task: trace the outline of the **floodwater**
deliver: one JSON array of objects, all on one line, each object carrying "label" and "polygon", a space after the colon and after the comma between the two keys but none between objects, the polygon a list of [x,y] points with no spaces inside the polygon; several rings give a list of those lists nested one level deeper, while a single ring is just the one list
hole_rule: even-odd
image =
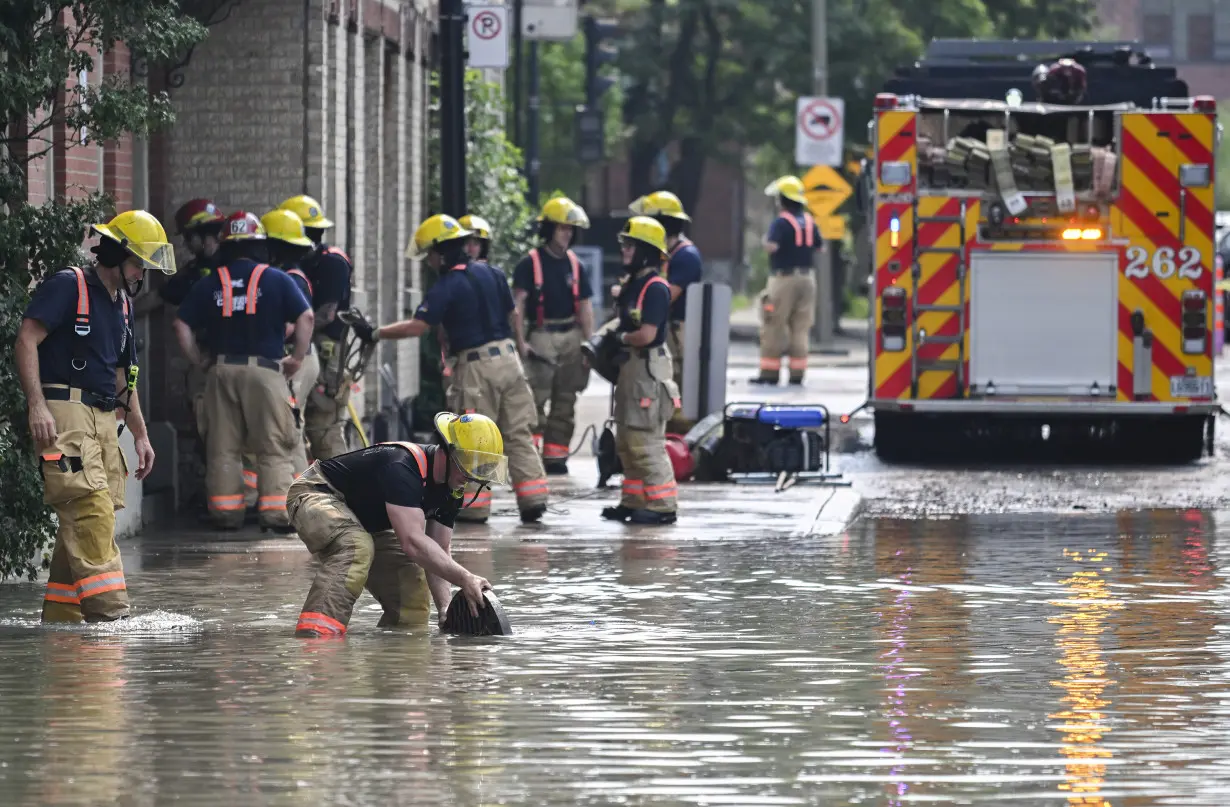
[{"label": "floodwater", "polygon": [[57,805],[816,804],[1224,805],[1230,801],[1230,606],[1223,569],[1230,544],[1211,513],[1192,510],[1056,516],[971,516],[933,520],[869,520],[838,536],[706,539],[716,528],[536,539],[533,530],[459,532],[457,558],[494,581],[517,631],[509,638],[469,639],[377,630],[374,603],[365,596],[345,640],[300,640],[291,636],[312,563],[296,540],[248,535],[126,543],[130,588],[143,615],[121,629],[49,630],[37,626],[39,586],[0,586],[0,721],[0,803]]}]

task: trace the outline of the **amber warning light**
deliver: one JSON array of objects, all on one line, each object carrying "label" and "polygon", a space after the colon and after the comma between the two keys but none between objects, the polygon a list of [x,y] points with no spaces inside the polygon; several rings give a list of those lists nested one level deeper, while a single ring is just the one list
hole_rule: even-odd
[{"label": "amber warning light", "polygon": [[1101,239],[1103,234],[1101,229],[1093,228],[1079,229],[1081,228],[1068,228],[1061,233],[1064,240],[1097,240]]}]

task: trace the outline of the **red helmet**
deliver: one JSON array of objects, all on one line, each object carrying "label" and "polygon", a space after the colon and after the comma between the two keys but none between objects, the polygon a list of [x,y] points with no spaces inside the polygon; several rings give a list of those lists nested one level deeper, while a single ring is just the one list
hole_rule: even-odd
[{"label": "red helmet", "polygon": [[673,468],[675,480],[679,482],[688,481],[693,475],[695,468],[691,452],[683,437],[669,433],[666,437],[666,450]]},{"label": "red helmet", "polygon": [[214,203],[210,199],[198,198],[190,201],[181,206],[175,215],[175,220],[180,235],[199,226],[223,222],[224,217]]},{"label": "red helmet", "polygon": [[266,232],[258,217],[251,213],[243,211],[237,211],[226,218],[222,225],[221,240],[226,241],[251,240],[266,240]]},{"label": "red helmet", "polygon": [[1033,85],[1042,102],[1053,104],[1076,105],[1083,99],[1087,88],[1087,72],[1083,66],[1070,58],[1063,58],[1046,67],[1040,66],[1034,70]]}]

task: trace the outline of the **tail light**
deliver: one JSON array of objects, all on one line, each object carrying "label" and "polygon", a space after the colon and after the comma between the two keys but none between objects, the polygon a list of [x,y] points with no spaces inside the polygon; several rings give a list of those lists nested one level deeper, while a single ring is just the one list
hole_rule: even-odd
[{"label": "tail light", "polygon": [[889,287],[881,294],[881,347],[883,351],[897,352],[905,350],[906,334],[906,297],[905,290],[899,287]]},{"label": "tail light", "polygon": [[1217,109],[1216,99],[1211,96],[1196,96],[1193,100],[1193,107],[1196,112],[1205,113],[1215,113]]},{"label": "tail light", "polygon": [[1202,354],[1206,352],[1207,334],[1207,299],[1204,292],[1195,290],[1184,291],[1182,298],[1182,323],[1183,353],[1188,354]]},{"label": "tail light", "polygon": [[873,105],[875,109],[893,109],[897,108],[899,101],[898,96],[894,94],[881,93],[876,95],[874,99]]}]

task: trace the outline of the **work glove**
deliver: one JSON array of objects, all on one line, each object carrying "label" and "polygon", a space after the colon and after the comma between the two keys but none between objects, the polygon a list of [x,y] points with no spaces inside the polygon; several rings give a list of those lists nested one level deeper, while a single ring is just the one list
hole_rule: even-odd
[{"label": "work glove", "polygon": [[351,324],[352,331],[365,343],[374,343],[379,340],[376,335],[376,327],[374,326],[364,318],[360,318]]}]

